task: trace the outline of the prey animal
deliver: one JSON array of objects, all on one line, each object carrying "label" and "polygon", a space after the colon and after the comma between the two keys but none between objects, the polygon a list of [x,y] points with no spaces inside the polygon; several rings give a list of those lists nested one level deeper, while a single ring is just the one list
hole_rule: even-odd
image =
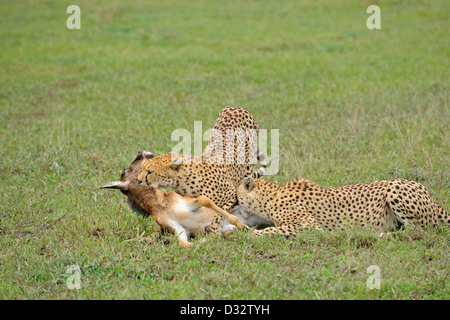
[{"label": "prey animal", "polygon": [[104,185],[100,188],[111,188],[118,189],[128,197],[128,201],[133,210],[144,216],[152,216],[162,231],[168,231],[177,237],[179,244],[186,246],[193,245],[189,241],[190,236],[197,233],[204,234],[207,226],[211,224],[214,217],[217,213],[223,216],[228,222],[223,224],[221,231],[224,234],[231,232],[235,229],[242,230],[247,226],[235,216],[228,213],[216,205],[207,196],[199,196],[195,198],[180,195],[173,191],[165,192],[159,188],[157,184],[143,185],[137,181],[137,176],[141,170],[142,162],[149,159],[153,158],[153,154],[146,151],[140,150],[131,165],[123,170],[120,180],[114,181]]}]

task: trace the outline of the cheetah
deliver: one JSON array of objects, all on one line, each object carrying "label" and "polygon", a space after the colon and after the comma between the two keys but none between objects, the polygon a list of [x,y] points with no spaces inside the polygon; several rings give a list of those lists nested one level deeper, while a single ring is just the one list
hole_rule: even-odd
[{"label": "cheetah", "polygon": [[[250,176],[257,178],[262,176],[267,165],[263,154],[256,151],[256,142],[259,129],[259,125],[253,115],[243,107],[228,107],[221,110],[213,128],[208,145],[202,155],[190,156],[173,153],[157,156],[143,162],[141,172],[138,176],[138,181],[150,184],[155,183],[164,188],[169,188],[183,196],[196,197],[203,195],[209,198],[220,208],[228,212],[237,204],[236,190],[243,178]],[[208,228],[209,233],[219,233],[224,218],[217,214]],[[261,165],[260,169],[254,172],[250,161],[256,153]],[[234,130],[234,136],[230,136],[230,130]]]},{"label": "cheetah", "polygon": [[237,191],[240,211],[258,215],[273,222],[275,226],[253,231],[251,235],[256,236],[278,234],[289,238],[294,237],[305,228],[320,230],[335,230],[351,223],[369,227],[378,235],[382,235],[386,230],[399,224],[410,224],[423,227],[440,223],[450,224],[450,220],[448,212],[438,205],[422,184],[414,181],[399,179],[331,188],[324,188],[313,182],[303,179],[294,179],[281,186],[273,182],[249,177],[243,180]]}]

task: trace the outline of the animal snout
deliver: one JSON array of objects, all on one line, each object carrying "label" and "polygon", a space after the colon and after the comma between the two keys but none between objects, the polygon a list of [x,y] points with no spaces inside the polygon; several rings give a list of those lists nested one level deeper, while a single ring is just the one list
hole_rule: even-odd
[{"label": "animal snout", "polygon": [[142,179],[141,181],[138,177],[137,180],[140,185],[142,183]]}]

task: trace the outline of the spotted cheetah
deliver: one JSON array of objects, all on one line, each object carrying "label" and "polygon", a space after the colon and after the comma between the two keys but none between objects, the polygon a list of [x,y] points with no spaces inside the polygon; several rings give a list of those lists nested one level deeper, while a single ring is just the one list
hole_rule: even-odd
[{"label": "spotted cheetah", "polygon": [[449,225],[450,221],[448,212],[438,205],[422,184],[412,181],[399,179],[331,188],[324,188],[314,183],[304,179],[294,179],[281,186],[273,182],[249,177],[243,180],[237,191],[240,211],[258,215],[273,222],[275,226],[253,231],[252,235],[257,236],[272,234],[278,234],[287,237],[294,237],[304,228],[310,228],[320,230],[333,230],[343,227],[348,223],[356,223],[362,226],[371,227],[377,234],[381,234],[398,223],[403,224],[410,224],[425,227],[443,222]]},{"label": "spotted cheetah", "polygon": [[[256,151],[256,143],[259,125],[252,114],[243,107],[225,107],[219,114],[212,131],[208,145],[198,161],[200,155],[192,156],[187,156],[171,153],[154,157],[145,161],[142,165],[142,170],[137,179],[148,184],[156,183],[161,187],[172,189],[181,195],[192,197],[205,196],[212,200],[217,206],[228,212],[237,204],[236,189],[244,177],[251,176],[258,178],[263,175],[266,165],[263,154]],[[216,215],[207,231],[214,233],[219,233],[223,220],[222,216]],[[261,168],[254,173],[250,160],[255,155],[251,153],[257,153],[257,159],[261,162]],[[230,130],[235,130],[232,139],[228,139]]]}]

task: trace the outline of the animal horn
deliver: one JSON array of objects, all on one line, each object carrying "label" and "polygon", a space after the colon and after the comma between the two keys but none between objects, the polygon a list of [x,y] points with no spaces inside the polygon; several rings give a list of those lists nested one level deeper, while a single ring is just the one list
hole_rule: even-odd
[{"label": "animal horn", "polygon": [[129,182],[123,182],[119,180],[117,181],[111,182],[99,188],[113,188],[123,190],[127,190],[128,188]]}]

